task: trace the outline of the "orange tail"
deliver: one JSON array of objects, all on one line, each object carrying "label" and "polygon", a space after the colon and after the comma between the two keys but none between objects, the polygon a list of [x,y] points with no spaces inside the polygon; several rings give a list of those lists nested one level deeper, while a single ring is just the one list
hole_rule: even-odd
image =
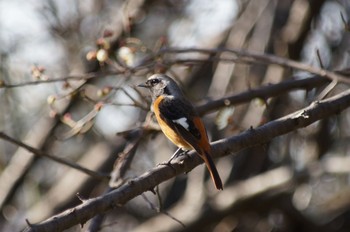
[{"label": "orange tail", "polygon": [[201,156],[205,163],[208,169],[213,182],[214,182],[215,186],[218,190],[223,190],[223,185],[221,179],[214,163],[211,157],[208,153],[204,151]]}]

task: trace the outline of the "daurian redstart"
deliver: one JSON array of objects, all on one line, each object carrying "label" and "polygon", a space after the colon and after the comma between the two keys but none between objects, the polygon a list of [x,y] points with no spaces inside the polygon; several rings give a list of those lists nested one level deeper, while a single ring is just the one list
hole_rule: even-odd
[{"label": "daurian redstart", "polygon": [[153,101],[152,106],[154,112],[161,129],[168,139],[172,141],[179,149],[173,156],[172,158],[179,154],[179,152],[185,152],[194,149],[204,161],[210,173],[210,175],[217,189],[223,189],[221,178],[211,157],[211,146],[209,142],[206,130],[202,121],[198,115],[192,104],[188,101],[175,81],[165,74],[154,74],[143,84],[138,86],[150,89]]}]

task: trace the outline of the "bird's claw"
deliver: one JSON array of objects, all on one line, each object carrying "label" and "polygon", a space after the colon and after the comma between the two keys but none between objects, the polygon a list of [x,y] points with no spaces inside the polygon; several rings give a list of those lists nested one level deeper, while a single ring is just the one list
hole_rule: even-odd
[{"label": "bird's claw", "polygon": [[174,167],[172,166],[171,161],[173,160],[169,160],[169,161],[162,162],[157,164],[157,166],[164,166],[162,165],[170,167],[171,168],[175,171],[176,171]]}]

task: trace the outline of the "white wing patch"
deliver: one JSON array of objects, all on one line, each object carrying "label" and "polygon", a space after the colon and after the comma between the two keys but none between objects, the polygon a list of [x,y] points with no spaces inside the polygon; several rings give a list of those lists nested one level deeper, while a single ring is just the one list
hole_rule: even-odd
[{"label": "white wing patch", "polygon": [[189,125],[187,121],[187,118],[183,117],[175,120],[173,120],[173,122],[178,124],[180,125],[188,131],[189,131]]}]

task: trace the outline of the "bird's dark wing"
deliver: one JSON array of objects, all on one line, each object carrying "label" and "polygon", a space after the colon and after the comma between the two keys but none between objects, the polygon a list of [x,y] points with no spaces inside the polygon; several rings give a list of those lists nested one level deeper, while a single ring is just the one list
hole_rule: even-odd
[{"label": "bird's dark wing", "polygon": [[204,127],[201,123],[200,128],[194,123],[194,119],[199,117],[196,112],[191,103],[181,99],[169,99],[165,98],[160,102],[159,107],[160,117],[176,132],[188,143],[196,150],[201,150],[198,146],[199,142],[202,138],[201,129],[202,131]]}]

